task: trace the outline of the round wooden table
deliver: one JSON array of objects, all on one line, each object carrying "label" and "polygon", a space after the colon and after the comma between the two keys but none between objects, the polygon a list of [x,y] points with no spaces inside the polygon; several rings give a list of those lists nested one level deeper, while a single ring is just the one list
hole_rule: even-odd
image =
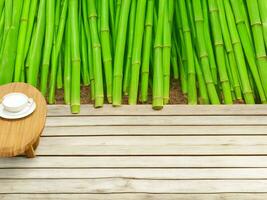
[{"label": "round wooden table", "polygon": [[25,118],[16,120],[9,120],[0,118],[0,157],[10,157],[24,154],[29,158],[35,157],[35,150],[39,143],[39,139],[44,128],[45,124],[46,117],[47,111],[46,102],[42,94],[34,87],[24,83],[13,83],[1,86],[0,87],[0,100],[7,94],[11,92],[20,92],[26,94],[28,97],[33,98],[36,103],[36,110],[32,114]]}]

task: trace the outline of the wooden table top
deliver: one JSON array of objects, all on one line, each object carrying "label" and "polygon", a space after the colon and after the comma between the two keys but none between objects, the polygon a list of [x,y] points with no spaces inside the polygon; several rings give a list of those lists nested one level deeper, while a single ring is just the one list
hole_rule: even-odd
[{"label": "wooden table top", "polygon": [[27,84],[23,83],[12,83],[6,85],[0,86],[0,99],[7,94],[11,92],[20,92],[26,94],[28,97],[33,98],[36,103],[36,110],[32,114],[25,118],[16,120],[7,120],[0,117],[0,157],[9,157],[18,155],[22,154],[36,142],[39,138],[45,125],[46,113],[47,113],[46,102],[44,98],[40,92],[35,88]]}]

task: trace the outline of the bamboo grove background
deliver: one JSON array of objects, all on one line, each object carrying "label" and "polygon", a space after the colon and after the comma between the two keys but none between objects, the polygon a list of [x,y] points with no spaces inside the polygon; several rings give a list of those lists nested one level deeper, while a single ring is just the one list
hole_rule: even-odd
[{"label": "bamboo grove background", "polygon": [[171,79],[179,80],[182,91],[189,104],[232,104],[236,102],[243,102],[248,104],[261,103],[266,103],[267,91],[267,60],[266,56],[267,38],[267,0],[261,0],[0,0],[0,85],[12,82],[26,82],[39,88],[50,104],[55,103],[56,88],[64,88],[64,100],[66,104],[70,104],[73,113],[78,113],[80,109],[80,85],[90,86],[89,98],[94,101],[95,107],[102,107],[105,101],[119,107],[122,103],[123,96],[128,95],[128,104],[147,103],[149,91],[152,91],[152,105],[154,109],[160,109],[169,102]]}]

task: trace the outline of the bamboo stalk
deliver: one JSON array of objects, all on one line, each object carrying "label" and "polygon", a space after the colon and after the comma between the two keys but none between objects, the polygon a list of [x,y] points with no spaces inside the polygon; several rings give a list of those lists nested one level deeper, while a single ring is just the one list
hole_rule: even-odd
[{"label": "bamboo stalk", "polygon": [[97,15],[96,11],[95,2],[93,1],[88,1],[88,13],[90,28],[90,32],[92,44],[93,64],[94,75],[95,83],[95,106],[96,108],[101,107],[103,106],[104,100],[103,82],[102,71],[102,62],[101,49],[101,45],[99,39],[97,25]]},{"label": "bamboo stalk", "polygon": [[[52,56],[51,72],[50,77],[51,77],[50,82],[49,96],[48,101],[50,104],[54,103],[55,99],[56,81],[56,80],[58,69],[57,65],[59,56],[64,34],[64,30],[66,25],[66,21],[68,9],[68,0],[63,0],[62,11],[60,17],[56,35],[54,35],[54,39],[55,41],[53,45]],[[69,43],[68,43],[69,45],[71,44]]]},{"label": "bamboo stalk", "polygon": [[[266,86],[261,83],[261,76],[258,70],[258,68],[256,62],[256,58],[255,54],[253,50],[254,49],[250,41],[249,35],[245,22],[244,17],[240,11],[238,5],[239,7],[238,1],[232,0],[225,0],[225,5],[228,6],[228,10],[229,12],[231,7],[235,18],[236,25],[242,45],[246,58],[250,68],[252,74],[258,89],[261,100],[262,103],[266,102],[266,97],[265,93],[267,85]],[[230,4],[229,2],[231,2],[231,6]]]},{"label": "bamboo stalk", "polygon": [[211,23],[212,30],[214,41],[215,51],[220,79],[221,84],[223,92],[224,100],[225,104],[231,104],[233,103],[232,98],[229,80],[227,74],[226,63],[224,53],[224,44],[222,35],[222,31],[220,26],[218,9],[217,4],[215,0],[208,0],[208,4],[209,8]]},{"label": "bamboo stalk", "polygon": [[267,47],[267,14],[266,10],[267,12],[267,7],[266,0],[258,0],[258,3],[260,12],[261,18],[263,29],[263,33],[265,44],[266,49]]},{"label": "bamboo stalk", "polygon": [[163,44],[163,100],[164,104],[168,104],[169,103],[170,93],[170,70],[171,52],[171,30],[170,26],[171,26],[170,22],[169,6],[165,6],[164,17]]},{"label": "bamboo stalk", "polygon": [[147,5],[146,17],[145,26],[145,31],[144,40],[143,53],[141,71],[142,69],[141,78],[141,95],[140,99],[142,103],[143,103],[147,102],[148,98],[149,69],[150,65],[152,40],[153,28],[153,16],[154,4],[154,0],[148,0]]},{"label": "bamboo stalk", "polygon": [[200,60],[201,68],[203,70],[203,74],[207,88],[208,93],[210,101],[213,104],[220,104],[220,101],[217,93],[212,75],[210,64],[210,58],[208,53],[207,42],[205,39],[205,34],[204,30],[205,30],[204,24],[204,20],[201,2],[201,0],[195,0],[197,1],[193,1],[193,8],[195,19],[196,32],[198,48],[198,56]]},{"label": "bamboo stalk", "polygon": [[29,0],[25,0],[24,3],[21,17],[20,21],[20,25],[18,37],[18,42],[16,55],[15,72],[14,77],[14,81],[19,82],[21,79],[22,67],[24,64],[24,47],[27,30],[28,22],[28,18],[30,5],[31,1]]},{"label": "bamboo stalk", "polygon": [[163,108],[163,66],[162,68],[163,62],[163,53],[162,49],[163,43],[163,30],[164,16],[164,12],[166,4],[166,0],[158,0],[159,4],[158,19],[157,28],[155,36],[154,49],[154,53],[153,74],[153,96],[152,105],[153,109],[159,110]]},{"label": "bamboo stalk", "polygon": [[110,38],[109,19],[109,0],[102,0],[101,6],[102,4],[101,11],[101,38],[102,50],[103,60],[105,75],[106,85],[107,95],[107,99],[109,103],[112,103],[112,92],[113,88],[112,85],[113,79],[112,81],[113,75],[113,68],[112,64],[113,62],[111,52],[111,48],[110,44],[111,44]]},{"label": "bamboo stalk", "polygon": [[126,39],[128,23],[129,11],[130,11],[131,1],[129,0],[125,0],[124,2],[123,0],[121,7],[121,11],[118,24],[117,37],[120,40],[116,40],[116,45],[114,61],[114,65],[113,84],[113,106],[119,106],[121,105],[122,95],[122,90],[123,70],[124,57],[125,49]]},{"label": "bamboo stalk", "polygon": [[[249,79],[248,72],[246,66],[245,58],[244,55],[239,36],[234,19],[233,12],[232,14],[231,8],[228,1],[223,1],[224,5],[227,15],[226,14],[227,19],[227,23],[229,27],[229,31],[231,38],[232,43],[234,52],[240,77],[242,87],[242,91],[244,96],[245,102],[249,104],[253,104],[255,103],[253,94]],[[257,83],[258,82],[260,82],[259,75],[257,75],[258,79]],[[262,87],[260,87],[261,89],[259,90],[263,91]]]},{"label": "bamboo stalk", "polygon": [[137,102],[138,96],[139,82],[139,78],[141,62],[142,47],[143,41],[144,30],[145,20],[145,16],[146,6],[147,0],[138,0],[137,3],[135,26],[133,47],[132,58],[131,75],[129,97],[128,101],[130,105],[135,105]]},{"label": "bamboo stalk", "polygon": [[136,8],[137,0],[132,0],[131,4],[129,20],[129,25],[127,37],[127,55],[125,68],[124,72],[123,83],[123,93],[126,95],[128,95],[130,82],[131,74],[130,76],[131,71],[132,57],[133,44],[134,34],[135,22],[136,12]]},{"label": "bamboo stalk", "polygon": [[260,15],[257,1],[255,1],[247,0],[247,5],[249,13],[252,31],[253,39],[255,46],[256,55],[256,59],[258,64],[258,67],[262,82],[265,92],[265,96],[267,96],[267,69],[267,63],[266,48],[265,50],[263,31]]},{"label": "bamboo stalk", "polygon": [[179,5],[181,17],[183,31],[185,43],[187,59],[188,63],[188,103],[192,105],[197,104],[197,99],[196,80],[196,75],[195,68],[194,64],[193,53],[192,36],[190,31],[188,15],[186,9],[185,1],[184,0],[180,0],[179,3]]},{"label": "bamboo stalk", "polygon": [[80,53],[80,49],[79,42],[80,44],[79,33],[78,10],[78,1],[74,0],[69,0],[69,11],[70,27],[71,35],[70,39],[71,55],[71,63],[72,68],[71,79],[71,109],[72,113],[79,113],[80,111],[80,68],[81,62]]},{"label": "bamboo stalk", "polygon": [[231,71],[233,82],[233,86],[237,100],[241,101],[242,99],[241,87],[239,81],[239,76],[236,61],[230,36],[230,31],[229,31],[226,19],[226,16],[223,3],[223,0],[217,0],[218,9],[219,11],[219,15],[222,31],[223,38],[224,40],[225,48],[227,52],[227,56],[229,61],[229,66]]},{"label": "bamboo stalk", "polygon": [[47,81],[49,72],[50,64],[51,51],[53,46],[53,41],[55,26],[55,0],[47,0],[46,3],[46,28],[45,35],[44,52],[41,70],[41,75],[40,90],[43,95],[46,96],[47,90]]},{"label": "bamboo stalk", "polygon": [[12,81],[13,79],[13,72],[14,74],[16,56],[17,44],[19,28],[20,20],[21,15],[23,6],[23,2],[19,0],[14,0],[14,2],[13,9],[11,13],[12,17],[11,25],[6,35],[6,40],[4,35],[5,42],[3,46],[3,51],[1,55],[2,55],[0,59],[0,85],[8,83]]}]

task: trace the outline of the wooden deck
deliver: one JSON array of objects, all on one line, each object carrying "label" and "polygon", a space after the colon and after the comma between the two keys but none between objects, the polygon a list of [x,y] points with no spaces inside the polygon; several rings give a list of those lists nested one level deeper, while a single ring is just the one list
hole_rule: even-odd
[{"label": "wooden deck", "polygon": [[35,159],[28,159],[21,157],[6,159],[0,159],[0,200],[72,199],[115,200],[135,200],[139,199],[150,200],[243,200],[267,200],[267,106],[203,106],[166,106],[163,111],[153,111],[150,106],[125,106],[115,109],[108,105],[103,109],[94,110],[91,106],[83,105],[81,115],[70,115],[68,106],[49,106],[49,115],[41,142]]}]

